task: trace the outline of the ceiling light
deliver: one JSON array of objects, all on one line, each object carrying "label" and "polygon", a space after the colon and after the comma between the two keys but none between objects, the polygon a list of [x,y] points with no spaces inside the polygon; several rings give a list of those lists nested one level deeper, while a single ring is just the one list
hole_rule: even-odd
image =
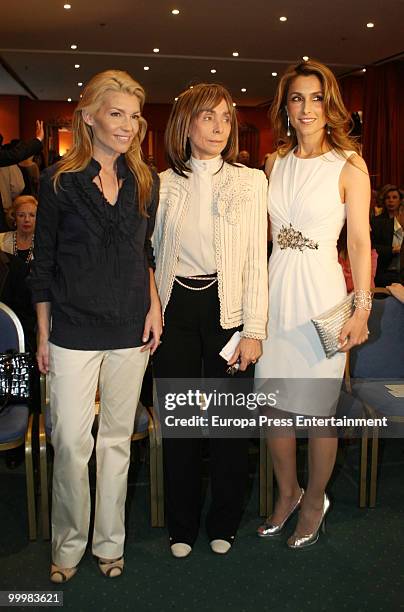
[{"label": "ceiling light", "polygon": [[233,107],[236,107],[236,103],[234,101],[233,103]]},{"label": "ceiling light", "polygon": [[64,7],[63,8],[67,10],[71,9],[71,4],[64,4]]},{"label": "ceiling light", "polygon": [[73,100],[69,97],[68,99],[67,97],[67,101],[70,102]]},{"label": "ceiling light", "polygon": [[77,48],[77,44],[71,44],[70,47],[72,50],[76,50]]},{"label": "ceiling light", "polygon": [[174,9],[170,12],[174,15],[178,15],[180,11],[178,9]]},{"label": "ceiling light", "polygon": [[191,89],[195,86],[191,85],[190,88]]},{"label": "ceiling light", "polygon": [[276,72],[272,72],[272,76],[275,77],[279,74]]},{"label": "ceiling light", "polygon": [[81,93],[79,97],[82,98],[83,96]]},{"label": "ceiling light", "polygon": [[241,88],[241,92],[245,93],[247,90],[246,88]]},{"label": "ceiling light", "polygon": [[232,53],[233,57],[238,57],[239,55],[240,54],[236,51]]},{"label": "ceiling light", "polygon": [[363,67],[362,72],[366,72],[366,68],[364,68]]},{"label": "ceiling light", "polygon": [[81,86],[82,88],[83,84],[82,82],[78,82],[77,84],[80,88]]},{"label": "ceiling light", "polygon": [[175,101],[178,101],[178,97],[175,97]]},{"label": "ceiling light", "polygon": [[76,64],[74,65],[75,69],[79,69],[80,68],[80,64]]},{"label": "ceiling light", "polygon": [[160,49],[158,48],[154,48],[153,51],[155,53],[159,53]]},{"label": "ceiling light", "polygon": [[306,55],[301,58],[305,61],[308,61],[309,60],[309,56]]},{"label": "ceiling light", "polygon": [[366,24],[366,27],[369,28],[374,28],[374,26],[375,24],[371,22],[370,22]]},{"label": "ceiling light", "polygon": [[144,70],[147,71],[150,69],[149,66],[144,66]]},{"label": "ceiling light", "polygon": [[216,69],[212,69],[209,71],[213,74],[215,74],[217,72]]},{"label": "ceiling light", "polygon": [[287,17],[286,16],[282,16],[278,19],[283,22],[287,21]]}]

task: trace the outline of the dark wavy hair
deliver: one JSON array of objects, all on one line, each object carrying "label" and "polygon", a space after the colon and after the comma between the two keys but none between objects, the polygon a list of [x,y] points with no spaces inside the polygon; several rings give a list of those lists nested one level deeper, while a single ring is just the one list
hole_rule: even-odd
[{"label": "dark wavy hair", "polygon": [[[278,153],[282,158],[297,146],[297,138],[295,129],[290,125],[290,136],[287,135],[287,113],[286,109],[288,92],[292,81],[298,76],[316,76],[321,83],[324,99],[324,112],[328,128],[324,130],[324,141],[328,144],[330,149],[334,149],[343,156],[345,150],[353,150],[359,154],[360,149],[356,139],[349,136],[352,125],[352,119],[344,105],[338,83],[332,71],[325,65],[315,60],[310,60],[289,66],[281,78],[269,113],[274,133],[274,138]],[[329,127],[330,134],[326,133]]]}]

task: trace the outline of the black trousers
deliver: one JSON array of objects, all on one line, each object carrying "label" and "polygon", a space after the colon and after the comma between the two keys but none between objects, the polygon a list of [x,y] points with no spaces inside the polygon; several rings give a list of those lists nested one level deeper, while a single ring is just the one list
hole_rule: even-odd
[{"label": "black trousers", "polygon": [[[217,283],[204,291],[192,291],[175,283],[165,315],[165,324],[161,345],[154,356],[154,374],[156,378],[199,378],[202,374],[207,378],[226,378],[227,363],[219,355],[220,351],[238,328],[223,330],[220,325]],[[167,439],[163,440],[164,458],[166,509],[168,527],[171,543],[182,542],[192,545],[196,539],[200,525],[202,477],[202,439]],[[210,438],[209,443],[210,456],[211,504],[207,516],[206,526],[209,540],[224,539],[233,542],[241,517],[248,476],[248,439],[223,438]],[[250,365],[246,371],[236,376],[253,378],[254,366]],[[201,282],[186,280],[187,284],[201,287]]]}]

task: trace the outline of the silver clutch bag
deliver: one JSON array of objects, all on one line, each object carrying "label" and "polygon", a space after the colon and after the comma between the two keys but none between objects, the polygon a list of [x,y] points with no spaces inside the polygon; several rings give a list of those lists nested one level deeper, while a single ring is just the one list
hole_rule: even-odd
[{"label": "silver clutch bag", "polygon": [[352,316],[354,308],[354,291],[344,299],[344,300],[325,312],[311,320],[316,329],[327,358],[329,359],[338,352],[341,347],[339,344],[339,336],[342,329],[348,319]]}]

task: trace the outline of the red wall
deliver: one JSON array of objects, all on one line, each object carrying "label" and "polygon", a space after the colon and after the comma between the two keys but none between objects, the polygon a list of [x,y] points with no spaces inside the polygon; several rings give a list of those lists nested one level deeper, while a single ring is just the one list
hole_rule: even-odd
[{"label": "red wall", "polygon": [[13,139],[20,137],[20,96],[0,95],[0,132],[4,138],[4,143],[6,143]]},{"label": "red wall", "polygon": [[21,119],[21,139],[27,139],[32,138],[35,133],[35,123],[37,119],[41,119],[46,123],[59,121],[67,121],[71,120],[75,104],[66,102],[32,100],[26,97],[21,97],[20,113]]}]

